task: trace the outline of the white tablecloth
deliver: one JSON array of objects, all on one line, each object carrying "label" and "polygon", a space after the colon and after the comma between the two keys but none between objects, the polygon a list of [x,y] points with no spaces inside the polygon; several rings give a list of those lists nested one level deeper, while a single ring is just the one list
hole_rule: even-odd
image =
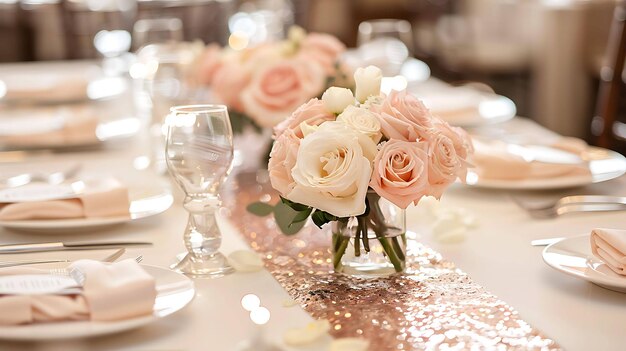
[{"label": "white tablecloth", "polygon": [[[432,246],[470,275],[476,281],[517,309],[525,320],[569,350],[621,350],[626,343],[623,322],[626,311],[626,295],[610,291],[556,272],[542,262],[541,248],[529,246],[532,239],[583,234],[598,226],[626,228],[626,216],[623,212],[587,214],[542,221],[532,219],[512,202],[506,192],[481,190],[456,185],[444,195],[443,202],[446,206],[464,207],[477,216],[480,226],[468,234],[464,242],[456,244],[437,243],[429,234],[422,234],[420,240]],[[235,350],[241,341],[252,336],[256,328],[240,305],[240,298],[251,292],[259,296],[262,304],[271,311],[271,321],[263,328],[267,339],[280,342],[283,332],[290,327],[306,325],[312,319],[299,307],[282,307],[288,295],[267,271],[247,274],[237,273],[220,279],[196,280],[197,295],[194,301],[181,312],[161,321],[137,330],[116,335],[80,341],[41,344],[0,342],[0,350],[70,350],[74,349],[107,350]],[[91,232],[66,233],[58,235],[25,233],[0,229],[0,242],[8,243],[61,240],[146,240],[154,243],[154,247],[129,249],[126,257],[144,256],[144,263],[164,267],[173,264],[175,255],[183,251],[182,234],[187,218],[178,192],[175,205],[162,215],[128,224]],[[128,143],[121,143],[105,149],[77,153],[45,154],[0,153],[0,170],[5,162],[24,160],[80,160],[85,173],[107,173],[118,177],[130,185],[155,183],[160,179],[148,170],[139,171],[135,169],[147,152],[144,138],[138,137]],[[551,137],[551,133],[527,120],[515,119],[504,124],[485,128],[479,132],[497,136],[512,133],[517,139]],[[223,253],[245,248],[245,244],[229,223],[223,221]],[[110,252],[85,251],[19,255],[19,260],[35,256],[54,258],[103,257]],[[585,190],[626,195],[626,177],[605,183],[592,186]],[[325,339],[307,349],[326,350],[329,340]],[[415,229],[412,213],[409,209],[408,216],[409,229]],[[0,255],[0,261],[17,259],[15,255]]]}]

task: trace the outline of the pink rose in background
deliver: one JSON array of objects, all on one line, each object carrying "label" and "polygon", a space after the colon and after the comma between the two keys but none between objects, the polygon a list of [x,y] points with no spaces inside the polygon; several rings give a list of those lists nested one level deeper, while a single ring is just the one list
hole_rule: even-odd
[{"label": "pink rose in background", "polygon": [[325,83],[325,74],[319,70],[318,65],[312,65],[300,60],[292,59],[274,63],[263,68],[255,74],[250,83],[241,93],[241,99],[245,112],[259,125],[265,127],[273,127],[286,118],[303,103],[309,99],[321,93]]},{"label": "pink rose in background", "polygon": [[232,62],[223,63],[214,75],[213,80],[212,89],[217,99],[229,107],[241,112],[243,112],[244,108],[241,99],[241,92],[249,83],[251,78],[250,69],[246,66],[236,61]]},{"label": "pink rose in background", "polygon": [[371,109],[379,114],[381,125],[381,130],[384,136],[390,139],[395,139],[407,141],[414,141],[427,140],[433,127],[432,120],[433,117],[421,101],[404,91],[402,92],[393,91],[379,104],[373,104]]},{"label": "pink rose in background", "polygon": [[297,137],[301,139],[304,137],[300,127],[301,123],[305,122],[309,125],[314,126],[318,126],[326,121],[335,121],[335,115],[327,110],[323,101],[316,98],[313,98],[293,112],[290,117],[283,121],[274,128],[274,136],[278,139],[284,132],[291,131]]},{"label": "pink rose in background", "polygon": [[221,58],[221,54],[222,50],[220,46],[216,44],[211,44],[206,47],[200,58],[198,73],[198,79],[199,83],[207,85],[211,85],[216,72],[217,72],[220,67],[222,63]]},{"label": "pink rose in background", "polygon": [[297,155],[300,143],[300,139],[291,130],[287,130],[286,132],[280,135],[273,145],[270,155],[268,166],[270,181],[274,189],[284,196],[293,190],[295,183],[291,174],[293,168],[296,164]]},{"label": "pink rose in background", "polygon": [[434,132],[431,137],[428,144],[429,167],[428,176],[430,187],[428,194],[439,199],[443,193],[445,189],[455,181],[459,175],[459,173],[464,167],[456,152],[452,140],[440,132]]},{"label": "pink rose in background", "polygon": [[376,193],[401,208],[406,209],[410,203],[417,203],[423,196],[427,195],[429,188],[428,176],[429,158],[427,153],[428,145],[426,142],[410,142],[402,140],[389,140],[384,144],[374,160],[374,168],[370,183],[370,187],[374,189]]},{"label": "pink rose in background", "polygon": [[316,62],[323,68],[327,75],[334,75],[336,70],[335,65],[338,60],[340,54],[344,52],[346,49],[345,45],[335,37],[331,35],[319,33],[310,33],[305,37],[303,38],[300,44],[300,55]]},{"label": "pink rose in background", "polygon": [[446,122],[435,117],[434,122],[434,127],[435,133],[441,133],[450,139],[454,148],[461,165],[458,176],[464,182],[467,174],[467,167],[470,166],[469,158],[474,151],[473,145],[470,137],[464,129],[457,127],[452,127]]}]

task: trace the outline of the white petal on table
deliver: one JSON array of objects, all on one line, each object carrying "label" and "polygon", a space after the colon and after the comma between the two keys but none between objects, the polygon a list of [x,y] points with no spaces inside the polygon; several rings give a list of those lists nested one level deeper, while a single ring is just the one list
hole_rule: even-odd
[{"label": "white petal on table", "polygon": [[228,255],[228,260],[235,270],[239,272],[256,272],[262,270],[264,266],[261,257],[255,252],[248,250],[237,250]]},{"label": "white petal on table", "polygon": [[346,338],[342,338],[333,340],[329,348],[329,351],[366,351],[369,346],[369,341],[362,338],[348,337]]},{"label": "white petal on table", "polygon": [[325,320],[320,320],[309,323],[306,327],[302,328],[296,328],[287,330],[284,334],[283,337],[285,344],[292,346],[299,346],[308,344],[312,343],[322,337],[325,336],[330,329],[330,321],[323,319]]}]

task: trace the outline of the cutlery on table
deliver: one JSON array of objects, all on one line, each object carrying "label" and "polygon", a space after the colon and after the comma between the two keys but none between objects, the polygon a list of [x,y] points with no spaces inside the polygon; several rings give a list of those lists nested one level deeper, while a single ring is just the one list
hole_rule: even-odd
[{"label": "cutlery on table", "polygon": [[[0,262],[0,268],[19,266],[26,265],[31,265],[53,263],[65,263],[70,262],[70,260],[64,259],[53,259],[51,260],[28,260],[20,261]],[[114,253],[108,256],[101,260],[102,262],[106,262],[110,263],[114,262],[125,253],[126,249],[125,248],[121,248]]]},{"label": "cutlery on table", "polygon": [[594,195],[577,195],[573,196],[566,196],[558,200],[548,204],[536,205],[531,205],[522,201],[511,195],[512,200],[519,206],[525,210],[534,218],[543,219],[554,218],[568,213],[579,212],[615,211],[626,210],[626,197]]},{"label": "cutlery on table", "polygon": [[530,242],[532,246],[547,246],[554,243],[561,241],[565,237],[558,237],[554,238],[538,239],[537,239]]},{"label": "cutlery on table", "polygon": [[153,244],[151,242],[129,241],[121,241],[117,242],[71,242],[67,243],[61,242],[35,243],[0,245],[0,254],[5,254],[31,252],[60,251],[69,250],[94,250],[116,248],[131,246],[149,246]]},{"label": "cutlery on table", "polygon": [[31,172],[19,174],[1,180],[0,185],[11,188],[25,185],[34,182],[41,182],[55,185],[63,183],[64,181],[73,177],[81,170],[81,164],[76,163],[71,167],[63,171],[59,171],[47,173]]}]

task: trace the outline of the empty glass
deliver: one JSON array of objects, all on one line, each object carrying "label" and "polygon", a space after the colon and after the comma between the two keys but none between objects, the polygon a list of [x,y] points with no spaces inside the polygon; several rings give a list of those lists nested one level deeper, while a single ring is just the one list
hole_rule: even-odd
[{"label": "empty glass", "polygon": [[137,21],[133,28],[133,45],[137,50],[151,44],[159,44],[171,42],[179,42],[183,40],[183,24],[181,19],[172,17],[168,18],[164,18],[142,19]]},{"label": "empty glass", "polygon": [[185,193],[184,207],[190,214],[184,237],[187,254],[174,268],[192,277],[217,277],[233,272],[226,259],[218,250],[221,244],[221,233],[216,220],[216,214],[220,204],[218,190],[230,171],[233,158],[233,136],[226,105],[191,105],[172,107],[166,121],[168,128],[166,147],[166,161],[170,173]]},{"label": "empty glass", "polygon": [[381,68],[385,76],[392,76],[400,73],[402,65],[413,52],[413,34],[411,25],[407,20],[387,19],[364,21],[359,25],[357,43],[359,47],[359,54],[365,65],[373,64]]}]

